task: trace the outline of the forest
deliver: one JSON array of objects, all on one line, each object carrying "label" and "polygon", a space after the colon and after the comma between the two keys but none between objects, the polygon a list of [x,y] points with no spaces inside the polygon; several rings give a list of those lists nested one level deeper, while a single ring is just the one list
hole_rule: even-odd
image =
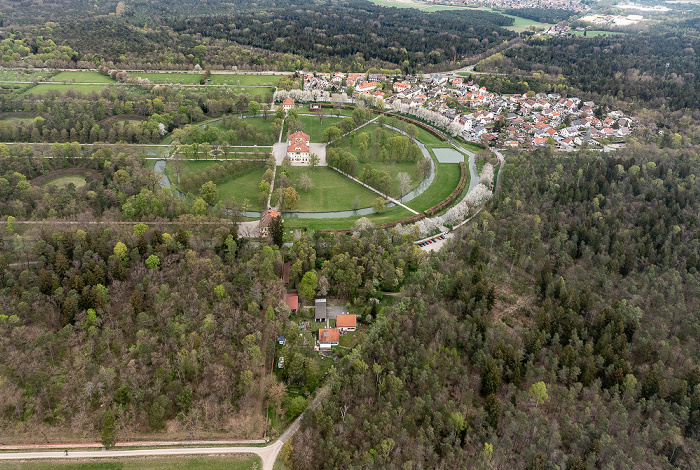
[{"label": "forest", "polygon": [[699,160],[694,150],[661,150],[652,145],[634,145],[614,156],[604,158],[583,154],[564,159],[546,157],[544,152],[523,153],[509,159],[500,191],[481,214],[445,248],[407,275],[400,299],[371,325],[366,341],[337,367],[330,397],[303,419],[302,430],[285,450],[291,468],[514,468],[518,469],[651,468],[697,468],[700,457],[700,360],[698,356],[700,292]]},{"label": "forest", "polygon": [[[237,2],[234,10],[229,3],[216,1],[201,3],[150,0],[139,2],[109,2],[80,10],[83,2],[72,2],[67,10],[51,6],[44,11],[44,6],[28,2],[21,8],[11,2],[0,2],[14,21],[11,32],[27,42],[27,50],[15,57],[8,55],[3,61],[15,61],[19,58],[39,59],[37,41],[50,39],[60,46],[69,48],[72,53],[56,58],[62,65],[79,64],[94,66],[104,61],[110,61],[124,68],[142,67],[172,69],[198,64],[216,68],[232,67],[295,70],[307,67],[322,67],[348,71],[361,71],[369,67],[400,68],[407,72],[444,69],[446,64],[459,62],[500,44],[517,35],[501,27],[513,24],[512,18],[486,11],[460,11],[424,13],[413,9],[388,8],[362,0],[322,4],[308,0],[288,1]],[[48,11],[53,13],[49,23],[40,21]],[[85,14],[96,10],[104,14]]]},{"label": "forest", "polygon": [[[494,56],[478,66],[477,70],[504,73],[519,73],[532,74],[538,77],[549,77],[550,81],[556,82],[561,75],[564,82],[577,89],[598,95],[608,95],[623,100],[643,102],[648,107],[667,107],[674,110],[684,108],[697,109],[700,105],[700,63],[697,59],[697,51],[700,46],[700,37],[681,30],[669,29],[663,31],[616,36],[532,38],[524,43]],[[667,73],[664,66],[669,63]]]}]

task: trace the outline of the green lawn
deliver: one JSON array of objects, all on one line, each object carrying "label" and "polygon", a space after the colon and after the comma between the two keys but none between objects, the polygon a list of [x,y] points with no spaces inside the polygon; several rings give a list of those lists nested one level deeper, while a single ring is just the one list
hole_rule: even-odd
[{"label": "green lawn", "polygon": [[[309,104],[305,104],[300,108],[296,108],[297,113],[301,114],[306,112],[306,114],[311,113],[315,114],[317,110],[311,111]],[[322,108],[324,116],[332,117],[336,117],[336,109],[324,107]],[[340,112],[340,116],[352,116],[353,109],[348,109],[344,108],[339,110]]]},{"label": "green lawn", "polygon": [[405,172],[410,176],[411,182],[407,192],[409,192],[417,186],[423,180],[415,175],[415,162],[383,162],[367,161],[369,162],[359,163],[358,166],[357,176],[360,180],[363,173],[363,169],[366,165],[370,165],[373,169],[387,171],[391,177],[392,181],[391,191],[389,195],[398,199],[401,195],[399,189],[399,183],[397,179],[398,172]]},{"label": "green lawn", "polygon": [[[244,199],[249,199],[248,211],[259,211],[264,209],[264,205],[260,204],[258,200],[258,186],[266,169],[262,166],[251,169],[245,173],[231,179],[225,181],[217,185],[219,192],[219,200],[230,201],[233,197],[239,205],[243,203]],[[203,171],[220,162],[206,161],[182,161],[183,169],[181,173],[181,178],[189,172]],[[177,175],[173,164],[169,162],[166,166],[166,172],[173,186],[177,186]]]},{"label": "green lawn", "polygon": [[324,116],[322,125],[317,116],[299,116],[298,118],[302,125],[305,133],[309,134],[311,142],[322,142],[322,134],[325,129],[333,125],[337,125],[341,122],[343,118],[332,117]]},{"label": "green lawn", "polygon": [[529,19],[506,14],[498,12],[503,16],[509,17],[514,19],[514,24],[505,28],[517,32],[521,32],[529,30],[533,27],[547,27],[552,26],[552,24],[544,23]]},{"label": "green lawn", "polygon": [[[274,121],[275,117],[273,114],[269,114],[266,122],[261,115],[253,118],[246,118],[243,120],[246,124],[251,125],[267,135],[266,140],[260,143],[261,146],[271,146],[278,141],[279,135],[273,135],[270,131],[270,124]],[[224,132],[228,130],[222,123],[221,119],[218,119],[211,122],[212,127],[216,127],[219,131]],[[245,139],[236,143],[237,146],[254,146],[255,142],[250,139]]]},{"label": "green lawn", "polygon": [[[415,139],[425,144],[436,144],[445,142],[435,135],[424,129],[418,126],[416,126],[419,130]],[[405,126],[408,126],[410,123],[396,119],[392,119],[387,122],[394,127],[401,129]]]},{"label": "green lawn", "polygon": [[37,80],[49,75],[49,72],[38,71],[20,70],[0,70],[0,81],[20,81],[24,82]]},{"label": "green lawn", "polygon": [[239,176],[224,182],[218,185],[220,199],[230,201],[233,197],[239,206],[243,205],[244,199],[248,199],[248,205],[247,210],[252,211],[261,211],[265,209],[264,204],[260,204],[258,200],[259,193],[258,188],[266,168],[262,166],[254,168]]},{"label": "green lawn", "polygon": [[108,84],[102,85],[69,84],[57,83],[42,83],[30,88],[22,94],[42,94],[51,91],[58,91],[62,94],[66,93],[67,91],[71,89],[77,92],[88,94],[93,91],[98,92],[104,88]]},{"label": "green lawn", "polygon": [[52,185],[59,187],[66,186],[71,183],[75,185],[76,188],[80,188],[86,184],[86,181],[84,177],[76,175],[70,175],[58,177],[47,182],[42,185],[42,188]]},{"label": "green lawn", "polygon": [[[275,87],[283,75],[242,75],[232,74],[212,73],[209,84],[226,84],[237,87],[247,87],[264,86]],[[191,84],[199,84],[204,72],[194,73],[187,73],[177,72],[173,73],[159,72],[152,73],[131,73],[132,77],[148,78],[151,82],[156,83]]]},{"label": "green lawn", "polygon": [[[301,212],[326,212],[346,210],[353,210],[356,196],[358,199],[358,208],[370,207],[379,195],[351,180],[332,169],[325,167],[317,167],[313,171],[308,167],[292,167],[289,171],[289,176],[300,197],[299,204],[295,210]],[[298,184],[300,177],[305,173],[314,181],[314,188],[307,193],[302,190]],[[281,168],[278,168],[277,172],[279,176]]]},{"label": "green lawn", "polygon": [[0,121],[9,122],[15,122],[22,123],[33,122],[34,118],[15,117],[11,116],[5,116],[7,117],[0,118]]},{"label": "green lawn", "polygon": [[448,197],[453,190],[457,187],[460,177],[460,173],[459,164],[449,163],[444,164],[437,164],[435,178],[429,188],[423,193],[405,204],[416,211],[422,212],[438,204]]},{"label": "green lawn", "polygon": [[262,465],[260,457],[249,454],[229,455],[184,456],[168,457],[131,457],[88,459],[50,460],[34,461],[3,461],[2,469],[11,470],[105,470],[225,470],[245,470],[260,469]]},{"label": "green lawn", "polygon": [[115,80],[98,72],[82,71],[65,71],[60,73],[48,80],[50,82],[64,82],[87,83],[115,83]]}]

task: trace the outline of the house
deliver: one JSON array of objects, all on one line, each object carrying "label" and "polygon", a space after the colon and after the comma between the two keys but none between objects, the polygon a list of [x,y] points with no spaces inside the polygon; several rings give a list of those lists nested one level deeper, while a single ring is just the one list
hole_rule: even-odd
[{"label": "house", "polygon": [[355,331],[357,327],[356,315],[352,314],[341,314],[336,316],[336,328],[342,333],[351,331]]},{"label": "house", "polygon": [[299,302],[298,295],[297,293],[286,293],[284,299],[285,302],[290,309],[292,313],[295,313],[298,309]]},{"label": "house", "polygon": [[270,227],[273,219],[281,216],[280,212],[273,209],[269,209],[261,213],[260,220],[258,227],[260,237],[268,236]]},{"label": "house", "polygon": [[283,100],[282,106],[286,113],[287,112],[291,109],[294,108],[295,102],[291,97],[288,97]]},{"label": "house", "polygon": [[393,90],[398,93],[405,91],[411,88],[411,84],[404,82],[395,82],[393,85]]},{"label": "house", "polygon": [[313,111],[320,110],[321,108],[321,104],[319,103],[311,103],[310,106],[310,110]]},{"label": "house", "polygon": [[293,132],[288,138],[287,143],[287,150],[286,157],[293,163],[309,164],[309,148],[310,136],[301,131]]},{"label": "house", "polygon": [[332,346],[337,346],[339,343],[339,330],[335,328],[325,328],[319,329],[318,336],[318,341],[319,349],[324,350],[328,350],[332,348]]},{"label": "house", "polygon": [[340,315],[347,314],[347,308],[343,306],[327,306],[327,302],[325,298],[320,299],[315,299],[315,304],[314,321],[324,322],[328,320],[335,319]]},{"label": "house", "polygon": [[356,87],[356,91],[360,92],[360,93],[372,91],[376,89],[378,85],[377,82],[365,82],[359,83]]}]

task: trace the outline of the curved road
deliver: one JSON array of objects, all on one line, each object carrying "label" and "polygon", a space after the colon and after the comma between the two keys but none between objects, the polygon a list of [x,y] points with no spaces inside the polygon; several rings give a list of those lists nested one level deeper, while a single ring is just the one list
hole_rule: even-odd
[{"label": "curved road", "polygon": [[[127,450],[81,451],[70,451],[67,457],[64,450],[56,451],[14,452],[0,453],[0,460],[19,460],[42,459],[68,460],[94,458],[115,458],[151,456],[196,455],[225,454],[256,454],[262,459],[262,470],[272,470],[275,462],[283,446],[296,432],[299,428],[301,420],[306,412],[306,409],[274,443],[261,447],[244,446],[238,447],[186,447]],[[326,384],[317,394],[307,409],[315,409],[330,389]],[[94,446],[88,443],[85,447]],[[211,441],[214,445],[218,441]],[[152,445],[159,445],[155,441]]]}]

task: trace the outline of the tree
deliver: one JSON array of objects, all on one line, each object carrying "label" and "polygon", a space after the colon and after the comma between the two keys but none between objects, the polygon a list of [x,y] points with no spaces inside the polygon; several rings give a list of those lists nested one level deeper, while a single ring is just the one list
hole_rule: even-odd
[{"label": "tree", "polygon": [[361,217],[355,222],[355,226],[358,230],[363,231],[361,230],[371,229],[374,225],[369,218],[365,217]]},{"label": "tree", "polygon": [[261,106],[257,101],[250,101],[248,105],[248,109],[250,114],[254,117],[260,112]]},{"label": "tree", "polygon": [[297,396],[288,400],[287,407],[287,418],[289,419],[294,418],[298,416],[303,412],[307,405],[307,400],[301,396]]},{"label": "tree", "polygon": [[219,198],[219,194],[218,190],[217,185],[212,182],[213,181],[208,181],[201,186],[200,190],[200,194],[202,198],[206,203],[210,205],[214,205]]},{"label": "tree", "polygon": [[110,409],[102,413],[100,423],[100,434],[101,442],[105,448],[110,449],[114,447],[116,443],[116,437],[115,418],[113,413]]},{"label": "tree", "polygon": [[160,259],[156,254],[152,254],[146,259],[145,263],[148,269],[154,270],[157,269],[160,265]]},{"label": "tree", "polygon": [[283,202],[283,207],[287,209],[294,209],[298,203],[300,198],[296,190],[292,187],[288,187],[284,189]]},{"label": "tree", "polygon": [[10,215],[7,219],[6,230],[7,232],[12,233],[14,232],[15,228],[15,217],[14,217]]},{"label": "tree", "polygon": [[484,409],[487,414],[487,421],[490,426],[495,430],[497,430],[502,409],[502,404],[498,398],[495,394],[491,394],[487,396],[484,405]]},{"label": "tree", "polygon": [[410,187],[411,179],[407,172],[399,172],[397,175],[397,179],[399,183],[399,189],[401,198],[407,193]]},{"label": "tree", "polygon": [[309,301],[315,297],[318,284],[318,279],[316,273],[313,271],[308,271],[303,277],[300,283],[299,288],[299,294],[305,299]]},{"label": "tree", "polygon": [[379,197],[377,197],[374,202],[372,207],[376,213],[383,213],[385,210],[385,202],[383,198]]},{"label": "tree", "polygon": [[486,362],[481,371],[481,392],[483,396],[487,396],[497,393],[501,383],[501,376],[500,371],[494,359],[490,357]]},{"label": "tree", "polygon": [[128,250],[127,246],[123,243],[119,242],[115,245],[113,253],[121,260],[125,258],[128,251]]},{"label": "tree", "polygon": [[196,198],[192,206],[192,212],[196,215],[206,215],[208,211],[208,206],[206,202],[203,198],[199,197],[200,198]]},{"label": "tree", "polygon": [[315,172],[315,168],[320,162],[320,157],[315,153],[311,153],[309,157],[309,162],[313,172],[314,170]]},{"label": "tree", "polygon": [[531,385],[528,394],[535,399],[537,407],[542,404],[549,399],[546,386],[542,380]]},{"label": "tree", "polygon": [[322,136],[322,141],[327,143],[332,142],[338,139],[342,136],[342,131],[336,126],[330,126],[324,130]]},{"label": "tree", "polygon": [[299,186],[304,192],[308,192],[314,189],[314,184],[312,179],[305,173],[303,173],[300,177],[299,182]]},{"label": "tree", "polygon": [[283,246],[284,232],[284,225],[281,216],[272,218],[270,225],[269,232],[273,243],[279,247]]},{"label": "tree", "polygon": [[139,236],[139,237],[143,235],[147,232],[149,228],[148,225],[141,223],[134,225],[134,236]]}]

